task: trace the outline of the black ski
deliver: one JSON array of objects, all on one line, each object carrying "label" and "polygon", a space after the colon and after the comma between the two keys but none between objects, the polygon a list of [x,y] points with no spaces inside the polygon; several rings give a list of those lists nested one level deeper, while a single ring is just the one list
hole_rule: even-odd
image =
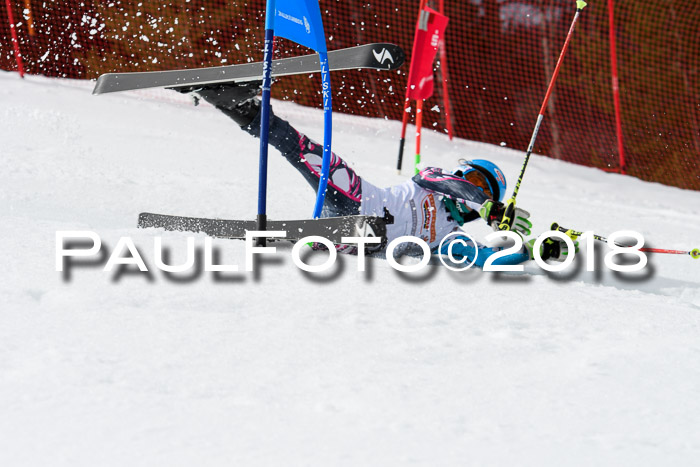
[{"label": "black ski", "polygon": [[[148,72],[112,73],[104,74],[98,78],[93,94],[100,94],[123,91],[160,87],[169,88],[223,82],[241,82],[259,80],[262,76],[262,61],[228,66]],[[397,70],[403,63],[406,56],[400,46],[388,43],[374,43],[360,46],[328,51],[330,71],[367,68],[381,70]],[[274,60],[272,64],[272,77],[319,72],[320,66],[317,53],[303,56]]]},{"label": "black ski", "polygon": [[[300,220],[267,220],[267,230],[287,231],[287,236],[283,240],[291,241],[298,240],[304,237],[315,235],[326,238],[335,244],[342,244],[341,237],[379,237],[383,238],[382,248],[386,238],[386,223],[393,223],[393,217],[387,212],[384,217],[358,215],[350,216]],[[148,213],[140,213],[138,221],[138,228],[162,228],[170,231],[201,232],[213,237],[236,239],[244,239],[247,231],[257,230],[257,222],[253,220],[232,220],[188,217]],[[269,241],[277,240],[270,237]]]}]

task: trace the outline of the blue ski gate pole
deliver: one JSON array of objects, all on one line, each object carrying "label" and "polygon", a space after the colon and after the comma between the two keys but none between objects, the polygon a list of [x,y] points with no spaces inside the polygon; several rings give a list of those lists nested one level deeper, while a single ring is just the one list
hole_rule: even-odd
[{"label": "blue ski gate pole", "polygon": [[[271,73],[272,52],[274,35],[274,22],[275,0],[267,0],[266,13],[263,67],[263,77],[261,111],[260,144],[259,171],[258,211],[257,220],[257,229],[261,231],[266,230],[266,201],[267,179],[268,145],[270,109]],[[265,237],[259,237],[256,241],[257,246],[265,246]]]},{"label": "blue ski gate pole", "polygon": [[[330,170],[332,130],[332,104],[330,78],[326,43],[318,0],[279,0],[280,11],[277,10],[276,0],[266,0],[265,40],[261,113],[260,156],[258,214],[258,230],[265,230],[266,220],[267,159],[270,110],[271,67],[273,42],[275,35],[286,38],[317,51],[321,68],[324,111],[324,150],[318,192],[313,215],[314,219],[320,217],[324,202]],[[257,245],[265,245],[264,239],[258,238]],[[278,25],[275,19],[279,15]]]},{"label": "blue ski gate pole", "polygon": [[319,56],[322,78],[322,88],[324,111],[324,149],[321,172],[316,202],[314,207],[313,218],[319,218],[324,204],[330,168],[332,134],[332,103],[330,77],[327,54],[327,52],[319,52]]}]

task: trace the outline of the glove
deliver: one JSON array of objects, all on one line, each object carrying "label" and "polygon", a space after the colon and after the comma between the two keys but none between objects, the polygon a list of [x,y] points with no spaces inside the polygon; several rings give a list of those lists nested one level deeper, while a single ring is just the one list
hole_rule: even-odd
[{"label": "glove", "polygon": [[[496,201],[488,200],[482,204],[479,213],[482,218],[492,227],[494,231],[498,231],[501,220],[505,211],[505,204]],[[523,238],[531,234],[532,223],[529,221],[530,213],[522,209],[516,207],[512,224],[510,224],[510,230],[514,231]]]},{"label": "glove", "polygon": [[[562,262],[566,260],[569,254],[569,248],[566,242],[557,238],[548,238],[540,245],[540,256],[545,261],[549,259],[552,259],[559,262]],[[568,237],[572,239],[575,247],[575,254],[579,251],[578,235],[575,235],[571,229],[565,232]],[[534,259],[533,249],[536,239],[532,239],[524,243],[524,245],[531,259]]]}]

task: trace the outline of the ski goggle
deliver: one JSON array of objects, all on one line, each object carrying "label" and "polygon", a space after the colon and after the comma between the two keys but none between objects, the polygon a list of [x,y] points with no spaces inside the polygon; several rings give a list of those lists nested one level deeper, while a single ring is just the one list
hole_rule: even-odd
[{"label": "ski goggle", "polygon": [[480,170],[468,164],[463,164],[453,172],[456,175],[465,179],[465,180],[481,189],[489,198],[493,198],[494,195],[487,175]]}]

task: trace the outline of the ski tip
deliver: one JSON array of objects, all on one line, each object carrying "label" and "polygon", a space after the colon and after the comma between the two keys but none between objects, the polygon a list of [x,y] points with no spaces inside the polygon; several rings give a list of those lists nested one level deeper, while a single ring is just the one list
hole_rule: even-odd
[{"label": "ski tip", "polygon": [[405,52],[404,51],[400,46],[396,45],[396,53],[395,62],[391,68],[392,70],[400,68],[404,63],[406,58]]},{"label": "ski tip", "polygon": [[380,66],[373,65],[372,68],[379,69],[393,70],[398,69],[402,66],[405,61],[406,57],[404,50],[398,45],[390,43],[371,43],[364,46],[370,46],[375,60]]},{"label": "ski tip", "polygon": [[700,249],[698,248],[696,248],[691,251],[690,252],[690,256],[695,259],[699,259],[700,257]]},{"label": "ski tip", "polygon": [[138,217],[137,226],[139,228],[148,228],[152,226],[153,225],[149,225],[149,223],[148,219],[151,214],[146,212],[141,212]]},{"label": "ski tip", "polygon": [[99,95],[110,91],[106,88],[108,88],[108,82],[110,79],[111,73],[100,75],[97,80],[94,88],[92,92],[93,95]]}]

